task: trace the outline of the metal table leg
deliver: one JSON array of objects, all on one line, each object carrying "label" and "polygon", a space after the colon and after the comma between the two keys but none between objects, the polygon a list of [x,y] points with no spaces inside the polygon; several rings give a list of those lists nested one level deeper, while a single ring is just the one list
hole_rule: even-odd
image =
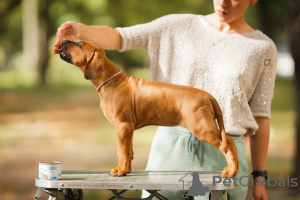
[{"label": "metal table leg", "polygon": [[[158,198],[160,200],[169,200],[167,198],[158,193],[156,192],[158,191],[154,191],[147,190],[146,191],[151,194],[154,192],[155,192],[155,193],[154,197]],[[152,198],[153,198],[153,197],[152,196]]]},{"label": "metal table leg", "polygon": [[45,192],[50,195],[50,199],[55,200],[66,200],[65,196],[62,190],[54,189],[45,189]]},{"label": "metal table leg", "polygon": [[150,193],[150,196],[146,198],[125,198],[120,196],[120,194],[122,194],[126,192],[128,190],[122,190],[121,192],[117,192],[117,190],[110,190],[114,195],[115,196],[109,199],[110,200],[114,200],[112,199],[121,200],[151,200],[155,197],[156,197],[161,200],[169,200],[162,196],[163,195],[158,194],[156,190],[152,191],[148,190],[146,191]]},{"label": "metal table leg", "polygon": [[210,194],[210,199],[213,200],[228,200],[228,195],[227,190],[212,190]]},{"label": "metal table leg", "polygon": [[83,194],[81,189],[65,189],[64,191],[56,188],[38,188],[38,189],[34,196],[34,200],[39,200],[42,196],[44,192],[50,195],[49,200],[82,200],[83,198]]},{"label": "metal table leg", "polygon": [[42,196],[44,192],[45,188],[40,188],[40,186],[34,196],[34,200],[39,200]]}]

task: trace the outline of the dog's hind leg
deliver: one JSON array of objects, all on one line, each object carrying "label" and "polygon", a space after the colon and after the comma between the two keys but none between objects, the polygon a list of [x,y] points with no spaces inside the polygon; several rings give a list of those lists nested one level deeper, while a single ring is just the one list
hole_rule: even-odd
[{"label": "dog's hind leg", "polygon": [[189,128],[189,129],[198,139],[211,145],[221,151],[222,153],[225,157],[228,164],[228,167],[225,168],[221,174],[222,177],[233,177],[238,173],[239,169],[237,150],[233,139],[228,136],[226,136],[227,142],[227,148],[228,149],[224,150],[220,131],[217,126],[214,120],[210,120],[210,121],[205,118],[203,118],[199,121],[198,122],[197,127],[193,128]]},{"label": "dog's hind leg", "polygon": [[116,126],[118,138],[118,150],[117,150],[119,162],[118,160],[118,166],[110,171],[110,175],[115,176],[124,176],[129,172],[131,171],[131,162],[133,154],[132,146],[133,132],[133,126],[127,123],[122,123],[117,126]]},{"label": "dog's hind leg", "polygon": [[234,140],[231,137],[227,136],[226,135],[227,139],[228,146],[227,144],[228,150],[229,151],[225,154],[224,155],[228,163],[228,167],[225,167],[222,173],[221,172],[221,177],[225,178],[226,177],[233,177],[237,174],[239,170],[239,166],[237,150],[235,144]]}]

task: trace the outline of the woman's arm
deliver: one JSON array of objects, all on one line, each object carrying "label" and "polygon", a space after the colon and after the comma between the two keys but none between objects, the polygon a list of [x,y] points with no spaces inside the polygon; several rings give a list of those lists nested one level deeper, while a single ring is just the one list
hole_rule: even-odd
[{"label": "woman's arm", "polygon": [[89,41],[90,41],[104,49],[110,50],[114,50],[121,49],[122,43],[122,39],[119,31],[113,28],[106,26],[90,26],[83,24],[79,23],[79,30],[78,39]]},{"label": "woman's arm", "polygon": [[[268,150],[269,143],[270,127],[270,120],[267,118],[259,117],[255,117],[255,119],[259,127],[255,134],[256,135],[251,136],[250,139],[251,156],[252,162],[252,166],[253,170],[262,171],[264,171],[266,167],[266,162]],[[265,190],[265,186],[261,186],[256,184],[256,180],[253,187],[253,197],[257,200],[266,200],[267,198],[266,192]]]},{"label": "woman's arm", "polygon": [[83,24],[75,22],[69,22],[71,21],[64,23],[58,28],[56,40],[53,50],[53,54],[58,53],[60,53],[60,47],[63,40],[69,40],[73,41],[76,39],[86,40],[92,42],[97,45],[103,48],[104,49],[110,50],[114,50],[121,49],[122,45],[122,38],[119,31],[113,28],[105,26],[90,26]]}]

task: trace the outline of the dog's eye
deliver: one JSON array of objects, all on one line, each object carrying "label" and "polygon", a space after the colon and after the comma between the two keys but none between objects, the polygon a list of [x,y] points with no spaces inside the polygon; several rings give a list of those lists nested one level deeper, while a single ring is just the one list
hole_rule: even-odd
[{"label": "dog's eye", "polygon": [[78,42],[76,46],[81,47],[80,44],[80,42]]}]

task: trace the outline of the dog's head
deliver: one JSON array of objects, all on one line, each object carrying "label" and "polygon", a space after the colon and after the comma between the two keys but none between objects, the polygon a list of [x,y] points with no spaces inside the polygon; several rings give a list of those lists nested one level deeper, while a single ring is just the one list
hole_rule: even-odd
[{"label": "dog's head", "polygon": [[61,59],[76,66],[80,68],[80,69],[84,74],[85,79],[89,80],[99,75],[103,69],[106,56],[102,48],[98,47],[90,42],[86,41],[74,42],[66,40],[62,42],[60,55]]}]

